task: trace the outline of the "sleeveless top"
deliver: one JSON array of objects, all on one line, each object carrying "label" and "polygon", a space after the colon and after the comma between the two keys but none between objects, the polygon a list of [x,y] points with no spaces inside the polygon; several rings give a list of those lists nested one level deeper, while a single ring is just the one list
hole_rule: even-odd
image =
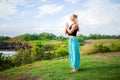
[{"label": "sleeveless top", "polygon": [[[67,35],[71,36],[76,36],[78,29],[78,28],[75,30],[70,34]],[[69,28],[71,31],[72,27],[73,23]]]}]

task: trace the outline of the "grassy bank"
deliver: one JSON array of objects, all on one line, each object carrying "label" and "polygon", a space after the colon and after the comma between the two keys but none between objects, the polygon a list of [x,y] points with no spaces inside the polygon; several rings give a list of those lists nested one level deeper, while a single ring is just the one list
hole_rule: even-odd
[{"label": "grassy bank", "polygon": [[[79,71],[75,73],[71,73],[70,71],[71,69],[69,65],[69,61],[68,57],[61,58],[57,59],[49,60],[38,61],[31,64],[24,65],[19,67],[17,67],[0,72],[0,80],[119,80],[120,78],[119,74],[120,74],[120,54],[118,51],[117,55],[112,55],[117,53],[111,53],[110,52],[111,56],[108,56],[108,52],[105,56],[102,54],[93,55],[87,56],[81,56],[81,60],[80,71]],[[101,55],[105,57],[102,57],[96,57]]]},{"label": "grassy bank", "polygon": [[81,50],[80,48],[82,55],[87,55],[99,53],[113,52],[120,52],[120,39],[98,39],[94,40],[85,40],[85,43],[82,47],[81,45]]},{"label": "grassy bank", "polygon": [[[23,46],[18,50],[16,54],[10,58],[2,57],[4,56],[0,55],[1,66],[0,67],[0,71],[16,66],[19,66],[30,63],[41,60],[49,60],[55,58],[63,57],[67,55],[68,55],[68,40],[61,41],[59,40],[49,40],[45,39],[47,40],[35,40],[27,41],[27,43],[19,44]],[[94,40],[85,40],[85,44],[80,46],[81,55],[87,55],[100,53],[113,52],[120,52],[120,39],[98,39]],[[80,43],[81,45],[81,41],[79,41]]]}]

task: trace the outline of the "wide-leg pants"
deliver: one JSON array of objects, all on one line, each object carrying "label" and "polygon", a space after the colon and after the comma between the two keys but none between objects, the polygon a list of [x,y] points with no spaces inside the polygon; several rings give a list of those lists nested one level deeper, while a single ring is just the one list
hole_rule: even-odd
[{"label": "wide-leg pants", "polygon": [[80,54],[79,47],[79,43],[77,38],[69,38],[68,45],[68,49],[69,55],[70,65],[73,69],[78,70],[80,69]]}]

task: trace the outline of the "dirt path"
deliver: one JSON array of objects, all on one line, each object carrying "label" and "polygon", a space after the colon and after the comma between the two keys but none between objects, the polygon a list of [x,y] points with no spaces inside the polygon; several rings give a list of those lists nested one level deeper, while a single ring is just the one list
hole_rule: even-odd
[{"label": "dirt path", "polygon": [[104,54],[105,53],[101,54],[97,54],[93,57],[98,58],[104,58],[112,56],[120,56],[120,52],[114,52],[110,53],[106,53]]}]

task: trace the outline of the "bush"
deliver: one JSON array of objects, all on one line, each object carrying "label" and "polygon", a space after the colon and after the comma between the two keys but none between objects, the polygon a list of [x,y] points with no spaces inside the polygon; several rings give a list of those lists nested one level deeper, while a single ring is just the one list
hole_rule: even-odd
[{"label": "bush", "polygon": [[103,45],[104,44],[96,43],[95,45],[94,43],[95,53],[103,52],[102,53],[106,52],[110,52],[109,48]]},{"label": "bush", "polygon": [[101,53],[110,52],[111,51],[108,47],[103,45],[104,44],[98,43],[94,43],[96,44],[89,44],[82,46],[81,51],[82,55],[86,55],[90,54]]},{"label": "bush", "polygon": [[3,53],[0,53],[0,71],[7,69],[8,69],[15,66],[15,64],[13,62],[11,57],[9,56],[7,57],[3,56]]},{"label": "bush", "polygon": [[58,48],[55,52],[55,56],[58,57],[62,57],[68,55],[68,51],[67,48],[63,47]]},{"label": "bush", "polygon": [[53,55],[51,51],[47,51],[43,53],[42,58],[42,59],[46,60],[50,60],[50,59],[54,58],[54,53]]},{"label": "bush", "polygon": [[54,44],[46,44],[42,46],[42,49],[45,51],[50,51],[55,49],[55,47],[58,47]]},{"label": "bush", "polygon": [[112,43],[110,47],[109,45],[109,49],[113,52],[118,51],[120,51],[120,43]]},{"label": "bush", "polygon": [[18,51],[17,52],[13,57],[13,62],[14,60],[15,65],[19,66],[25,64],[30,63],[34,60],[34,56],[32,55],[30,50],[28,50],[25,48],[26,49],[21,49]]}]

